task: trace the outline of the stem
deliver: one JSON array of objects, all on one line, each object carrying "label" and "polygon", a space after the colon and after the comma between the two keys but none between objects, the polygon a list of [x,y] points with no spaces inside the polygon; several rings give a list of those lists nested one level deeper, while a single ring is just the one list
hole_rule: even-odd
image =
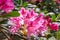
[{"label": "stem", "polygon": [[58,30],[57,32],[57,40],[58,40]]},{"label": "stem", "polygon": [[9,37],[11,36],[9,36],[3,31],[2,31],[8,39],[9,40],[13,40]]},{"label": "stem", "polygon": [[7,25],[5,24],[0,24],[0,27],[6,30],[10,30],[9,29],[2,25]]},{"label": "stem", "polygon": [[22,6],[23,1],[21,0],[21,2],[20,6]]},{"label": "stem", "polygon": [[16,35],[20,36],[19,37],[23,39],[28,40],[27,37],[23,36],[19,35],[21,34],[16,33]]}]

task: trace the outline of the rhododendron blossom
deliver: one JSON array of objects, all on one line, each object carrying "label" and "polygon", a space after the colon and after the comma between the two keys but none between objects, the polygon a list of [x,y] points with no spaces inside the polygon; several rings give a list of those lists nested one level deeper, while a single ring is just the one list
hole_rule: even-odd
[{"label": "rhododendron blossom", "polygon": [[50,26],[51,30],[56,31],[58,31],[59,27],[58,28],[59,25],[58,24],[54,22],[55,23],[50,24]]},{"label": "rhododendron blossom", "polygon": [[18,17],[12,17],[14,18],[10,18],[9,21],[14,25],[9,26],[10,30],[9,31],[14,34],[14,33],[18,32],[19,28],[20,28],[20,24],[19,21],[20,21]]},{"label": "rhododendron blossom", "polygon": [[0,10],[2,10],[6,12],[7,13],[14,9],[14,2],[13,4],[12,0],[0,0]]},{"label": "rhododendron blossom", "polygon": [[[12,24],[9,31],[13,33],[19,32],[17,31],[21,29],[19,28],[23,26],[21,25],[25,25],[25,27],[27,31],[27,36],[31,36],[32,34],[36,35],[41,34],[41,36],[45,36],[45,32],[48,30],[48,26],[50,26],[51,23],[49,22],[51,21],[50,17],[44,16],[44,14],[42,13],[39,14],[34,12],[34,10],[31,10],[29,11],[22,7],[18,12],[20,13],[20,16],[16,17],[12,17],[8,20],[10,21],[15,24],[13,26]],[[51,29],[55,30],[59,30],[57,29],[58,25],[52,24],[51,27]],[[48,25],[48,24],[49,24],[50,25]],[[56,28],[55,29],[55,27],[56,27]]]}]

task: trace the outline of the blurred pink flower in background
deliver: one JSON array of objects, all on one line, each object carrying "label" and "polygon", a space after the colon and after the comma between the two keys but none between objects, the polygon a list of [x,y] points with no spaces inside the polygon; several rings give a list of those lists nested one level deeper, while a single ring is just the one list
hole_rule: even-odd
[{"label": "blurred pink flower in background", "polygon": [[58,4],[60,4],[60,0],[53,0]]},{"label": "blurred pink flower in background", "polygon": [[6,12],[7,13],[14,9],[14,2],[13,4],[12,0],[0,0],[0,10],[2,10]]}]

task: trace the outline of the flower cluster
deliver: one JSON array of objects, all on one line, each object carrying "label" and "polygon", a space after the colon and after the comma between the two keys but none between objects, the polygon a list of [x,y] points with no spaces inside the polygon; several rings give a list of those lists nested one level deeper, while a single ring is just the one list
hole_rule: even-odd
[{"label": "flower cluster", "polygon": [[44,14],[42,13],[39,14],[34,12],[34,10],[30,10],[30,11],[25,9],[25,8],[22,7],[18,12],[20,13],[20,16],[16,17],[12,17],[8,20],[10,21],[15,25],[11,25],[10,28],[10,30],[8,30],[12,33],[14,33],[19,32],[20,28],[24,25],[24,26],[27,31],[27,36],[36,35],[40,34],[41,36],[45,36],[45,32],[48,31],[48,28],[51,28],[51,30],[56,31],[58,30],[58,24],[54,23],[51,23],[51,18],[48,16],[44,16]]},{"label": "flower cluster", "polygon": [[6,12],[7,13],[14,9],[14,2],[13,4],[12,0],[0,0],[0,10],[2,10]]}]

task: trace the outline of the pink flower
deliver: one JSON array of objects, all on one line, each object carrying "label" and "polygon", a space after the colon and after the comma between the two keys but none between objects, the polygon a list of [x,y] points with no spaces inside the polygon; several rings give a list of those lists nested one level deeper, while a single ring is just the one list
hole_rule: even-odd
[{"label": "pink flower", "polygon": [[[12,22],[11,26],[8,27],[10,28],[9,30],[12,34],[15,34],[16,32],[18,32],[19,29],[20,29],[20,27],[21,26],[19,22],[20,21],[18,17],[12,17],[9,19],[10,22]],[[13,24],[13,25],[12,25]]]},{"label": "pink flower", "polygon": [[20,16],[16,17],[11,17],[9,20],[15,25],[11,25],[10,28],[10,30],[8,30],[12,33],[14,33],[19,32],[17,31],[21,28],[19,27],[22,27],[23,24],[25,28],[26,27],[27,32],[27,36],[30,37],[31,35],[35,35],[38,36],[36,35],[41,34],[41,36],[45,36],[45,32],[48,30],[48,26],[50,26],[51,29],[55,31],[56,30],[57,32],[58,28],[58,25],[54,23],[51,24],[51,18],[47,16],[43,16],[45,15],[42,13],[39,14],[34,12],[34,10],[30,10],[30,11],[25,9],[25,8],[22,7],[18,12],[20,13]]},{"label": "pink flower", "polygon": [[6,12],[7,13],[14,9],[14,2],[13,4],[12,0],[0,0],[0,10],[2,10]]},{"label": "pink flower", "polygon": [[53,0],[58,4],[60,4],[60,0]]},{"label": "pink flower", "polygon": [[46,20],[47,20],[48,24],[49,27],[51,20],[51,19],[48,15],[43,18]]},{"label": "pink flower", "polygon": [[51,30],[56,31],[58,31],[59,27],[59,25],[58,24],[54,22],[55,23],[50,24],[50,26]]},{"label": "pink flower", "polygon": [[[39,34],[43,35],[41,36],[46,36],[44,34],[47,30],[48,27],[46,27],[47,25],[47,20],[43,19],[43,15],[44,16],[41,12],[39,16],[37,16],[37,18],[35,20],[31,22],[27,28],[28,32],[28,35],[35,34],[33,35],[37,35],[37,34],[39,31]],[[37,30],[38,30],[38,31],[37,31]]]},{"label": "pink flower", "polygon": [[41,36],[45,36],[45,32],[47,32],[48,27],[42,26],[38,29],[39,34],[41,34]]}]

